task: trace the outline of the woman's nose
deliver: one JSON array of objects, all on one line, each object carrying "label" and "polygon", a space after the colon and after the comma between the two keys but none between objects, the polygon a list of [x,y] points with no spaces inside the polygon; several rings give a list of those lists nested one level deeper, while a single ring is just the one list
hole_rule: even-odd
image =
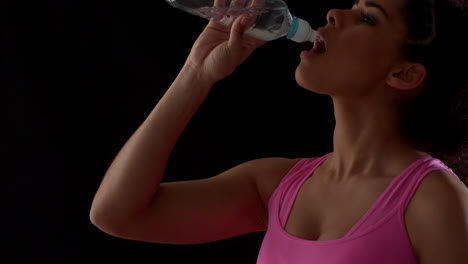
[{"label": "woman's nose", "polygon": [[336,27],[340,25],[338,25],[338,21],[339,11],[341,10],[335,9],[331,9],[327,14],[327,19],[328,25],[329,23],[332,27]]}]

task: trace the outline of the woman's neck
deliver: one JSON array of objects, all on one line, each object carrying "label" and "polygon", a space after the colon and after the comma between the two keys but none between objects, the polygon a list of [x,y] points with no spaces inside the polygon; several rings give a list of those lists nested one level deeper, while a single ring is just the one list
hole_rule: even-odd
[{"label": "woman's neck", "polygon": [[327,163],[329,168],[336,176],[337,180],[342,181],[360,176],[365,177],[371,175],[380,175],[392,172],[393,165],[406,158],[417,155],[418,151],[408,142],[404,138],[400,120],[397,113],[390,108],[381,103],[374,103],[370,100],[359,103],[342,101],[334,99],[334,103],[336,124],[334,133],[333,142],[334,149],[332,155]]}]

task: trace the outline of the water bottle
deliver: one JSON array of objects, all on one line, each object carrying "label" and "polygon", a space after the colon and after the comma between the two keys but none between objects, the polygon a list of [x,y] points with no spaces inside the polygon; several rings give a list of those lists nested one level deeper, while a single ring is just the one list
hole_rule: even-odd
[{"label": "water bottle", "polygon": [[316,30],[312,29],[308,22],[291,14],[286,3],[281,0],[164,0],[172,6],[187,12],[219,23],[230,28],[237,17],[241,15],[246,15],[252,18],[253,23],[248,27],[244,33],[255,38],[267,41],[275,40],[281,37],[285,37],[296,42],[301,43],[307,41],[314,42],[317,34]]}]

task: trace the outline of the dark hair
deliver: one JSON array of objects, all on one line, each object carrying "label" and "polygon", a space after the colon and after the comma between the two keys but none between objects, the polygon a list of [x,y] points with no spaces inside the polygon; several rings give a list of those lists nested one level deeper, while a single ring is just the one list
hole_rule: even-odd
[{"label": "dark hair", "polygon": [[410,104],[407,112],[404,117],[404,126],[405,132],[409,139],[416,144],[417,148],[441,160],[455,172],[468,187],[468,168],[468,123],[468,72],[466,64],[468,60],[468,40],[467,5],[461,0],[406,0],[402,13],[407,25],[407,37],[403,49],[404,55],[408,60],[423,64],[427,72],[427,77],[421,92]]}]

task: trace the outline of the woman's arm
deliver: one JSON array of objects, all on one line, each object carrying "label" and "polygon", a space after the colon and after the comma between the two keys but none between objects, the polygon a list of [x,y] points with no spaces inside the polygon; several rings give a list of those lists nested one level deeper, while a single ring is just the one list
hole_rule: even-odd
[{"label": "woman's arm", "polygon": [[[210,91],[214,83],[226,77],[256,49],[265,43],[242,34],[245,28],[237,19],[230,31],[220,25],[210,22],[194,44],[187,60],[174,82],[147,118],[126,143],[120,151],[108,169],[94,198],[90,214],[91,221],[100,228],[110,233],[121,233],[137,221],[141,221],[142,215],[147,215],[149,208],[171,206],[177,207],[182,204],[172,203],[161,205],[157,199],[161,181],[171,152],[182,132]],[[247,191],[244,195],[254,199],[253,207],[257,207],[256,200],[257,196],[249,178],[245,175],[244,179],[235,179],[229,183],[236,182],[242,190]],[[204,188],[208,187],[194,183],[182,188],[166,188],[176,191],[168,193],[175,197],[193,188]],[[241,205],[237,202],[228,206],[236,210]],[[237,197],[226,197],[225,203],[235,201]],[[258,213],[257,209],[245,208],[254,214]],[[233,174],[248,174],[243,170]],[[221,197],[211,196],[208,199],[216,199]],[[230,195],[241,195],[240,191]],[[227,185],[230,181],[222,181]],[[175,214],[173,220],[179,216]],[[200,203],[207,202],[202,199]],[[218,181],[214,181],[215,187]]]}]

